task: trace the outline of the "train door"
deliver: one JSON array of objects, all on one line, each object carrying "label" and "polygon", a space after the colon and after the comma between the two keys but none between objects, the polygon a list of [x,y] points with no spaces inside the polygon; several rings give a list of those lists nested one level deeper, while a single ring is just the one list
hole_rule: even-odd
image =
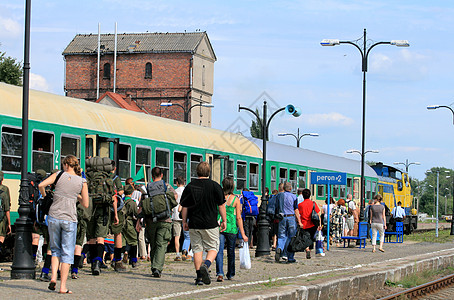
[{"label": "train door", "polygon": [[206,154],[206,161],[210,164],[211,170],[210,175],[210,179],[211,179],[221,184],[221,182],[226,175],[224,172],[227,171],[224,167],[224,160],[227,159],[228,161],[228,156],[223,156],[215,154]]},{"label": "train door", "polygon": [[308,170],[307,173],[307,187],[310,188],[311,194],[311,200],[314,201],[316,200],[316,185],[311,183],[311,174],[316,171],[310,170]]},{"label": "train door", "polygon": [[360,198],[360,191],[361,187],[360,184],[361,178],[359,177],[354,177],[353,182],[353,191],[352,195],[354,200],[359,200]]},{"label": "train door", "polygon": [[86,135],[85,140],[86,144],[85,149],[85,158],[98,156],[103,157],[108,157],[116,161],[118,167],[118,156],[119,138],[111,138],[105,137],[98,135]]}]

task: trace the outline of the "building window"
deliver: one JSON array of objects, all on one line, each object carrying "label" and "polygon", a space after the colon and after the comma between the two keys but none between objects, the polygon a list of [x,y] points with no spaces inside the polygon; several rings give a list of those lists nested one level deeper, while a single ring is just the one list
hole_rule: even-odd
[{"label": "building window", "polygon": [[145,66],[145,78],[150,79],[152,78],[152,64],[149,62],[147,62]]},{"label": "building window", "polygon": [[279,183],[285,183],[287,180],[287,169],[285,168],[280,168],[279,181]]},{"label": "building window", "polygon": [[136,164],[135,173],[137,174],[143,165],[144,167],[145,165],[145,173],[147,176],[147,178],[144,178],[144,180],[140,180],[140,182],[145,182],[145,179],[148,181],[151,181],[151,149],[147,147],[138,147],[140,146],[136,147]]},{"label": "building window", "polygon": [[271,179],[270,188],[271,192],[277,189],[276,184],[276,168],[277,167],[273,166],[271,168]]},{"label": "building window", "polygon": [[32,163],[32,171],[35,172],[40,169],[42,169],[48,173],[52,172],[53,166],[54,139],[54,135],[50,133],[38,132],[33,132]]},{"label": "building window", "polygon": [[61,151],[60,149],[61,157],[61,169],[63,169],[63,161],[66,156],[71,155],[72,155],[80,159],[80,138],[78,137],[62,136],[61,139]]},{"label": "building window", "polygon": [[299,180],[298,178],[299,183],[298,184],[299,188],[306,188],[306,172],[304,171],[299,171]]},{"label": "building window", "polygon": [[190,178],[191,180],[199,178],[198,177],[196,169],[198,164],[203,161],[203,157],[200,155],[195,154],[191,154],[190,159],[191,157],[190,166]]},{"label": "building window", "polygon": [[121,179],[125,179],[129,177],[130,177],[131,165],[131,146],[126,144],[120,144],[119,147],[119,160],[118,173]]},{"label": "building window", "polygon": [[176,178],[178,177],[182,177],[186,183],[187,160],[187,156],[186,153],[176,152],[174,152],[174,175],[173,173],[174,181],[173,179],[175,186],[176,184]]},{"label": "building window", "polygon": [[297,187],[297,171],[295,170],[290,170],[290,175],[289,182],[291,183],[292,187],[292,192],[296,193]]},{"label": "building window", "polygon": [[21,172],[22,144],[22,130],[18,128],[6,127],[2,127],[2,149],[1,153],[2,159],[1,158],[2,168],[3,171],[16,172]]},{"label": "building window", "polygon": [[202,70],[202,86],[205,87],[205,65],[203,65]]},{"label": "building window", "polygon": [[167,150],[162,150],[156,149],[156,166],[161,168],[162,169],[163,177],[162,179],[166,182],[168,182],[169,176],[169,151]]},{"label": "building window", "polygon": [[258,191],[259,183],[259,169],[258,164],[254,163],[250,163],[249,180],[249,186],[250,190],[257,191]]},{"label": "building window", "polygon": [[246,162],[239,162],[238,160],[237,165],[237,190],[241,190],[244,188],[246,188],[246,184],[247,168]]},{"label": "building window", "polygon": [[109,63],[105,63],[104,65],[103,72],[103,78],[106,79],[110,79],[111,77],[111,70],[110,65]]}]

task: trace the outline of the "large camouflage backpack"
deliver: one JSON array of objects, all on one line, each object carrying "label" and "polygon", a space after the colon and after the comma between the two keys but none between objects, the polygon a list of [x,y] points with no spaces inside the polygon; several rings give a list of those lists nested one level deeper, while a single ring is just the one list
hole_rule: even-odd
[{"label": "large camouflage backpack", "polygon": [[88,187],[89,197],[94,205],[101,204],[105,204],[112,205],[113,201],[113,196],[115,193],[115,189],[113,181],[111,177],[112,166],[110,158],[93,157],[86,160],[86,173]]},{"label": "large camouflage backpack", "polygon": [[167,190],[167,186],[163,179],[159,181],[152,182],[147,185],[147,191],[148,197],[142,200],[142,211],[145,216],[151,218],[153,222],[165,220],[170,218],[172,209],[177,206],[177,203],[173,192]]}]

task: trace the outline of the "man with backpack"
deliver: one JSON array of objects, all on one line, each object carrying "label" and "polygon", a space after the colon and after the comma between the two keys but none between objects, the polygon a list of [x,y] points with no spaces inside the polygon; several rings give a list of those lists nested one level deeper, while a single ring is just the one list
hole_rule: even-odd
[{"label": "man with backpack", "polygon": [[245,234],[248,238],[249,248],[253,247],[253,233],[254,225],[256,222],[256,218],[259,214],[258,207],[258,199],[256,195],[252,192],[245,188],[244,187],[242,194],[240,198],[240,202],[243,208],[242,213],[244,230]]},{"label": "man with backpack", "polygon": [[113,206],[115,190],[113,181],[111,177],[112,166],[112,162],[110,158],[93,157],[86,160],[86,175],[88,184],[88,188],[90,200],[93,206],[93,209],[91,218],[87,224],[87,236],[91,261],[91,266],[92,274],[96,276],[100,274],[104,250],[104,240],[107,236],[109,229],[111,207]]},{"label": "man with backpack", "polygon": [[4,242],[7,235],[11,233],[10,209],[11,204],[9,188],[7,186],[3,185],[4,173],[0,170],[0,256],[2,252],[2,247]]},{"label": "man with backpack", "polygon": [[286,182],[284,185],[284,193],[278,194],[277,203],[279,210],[279,214],[281,219],[279,223],[277,249],[276,247],[275,260],[276,262],[280,262],[281,257],[289,263],[293,263],[297,261],[294,258],[294,252],[287,251],[288,244],[293,236],[295,236],[297,228],[297,217],[299,216],[297,199],[296,195],[291,193],[292,187],[291,182]]},{"label": "man with backpack", "polygon": [[[160,278],[163,270],[167,246],[171,239],[171,231],[172,227],[171,212],[173,208],[177,205],[176,198],[176,194],[174,189],[162,179],[163,175],[161,168],[155,166],[151,172],[153,181],[147,185],[147,191],[148,197],[141,201],[139,211],[139,221],[140,215],[144,216],[145,226],[145,234],[150,244],[150,256],[152,277]],[[140,231],[141,227],[140,222],[137,222],[136,230]]]}]

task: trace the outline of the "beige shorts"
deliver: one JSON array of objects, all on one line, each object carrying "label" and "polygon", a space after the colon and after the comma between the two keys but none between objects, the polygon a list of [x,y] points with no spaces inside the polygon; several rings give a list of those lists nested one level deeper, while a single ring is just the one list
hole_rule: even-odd
[{"label": "beige shorts", "polygon": [[194,253],[198,253],[198,252],[214,250],[219,251],[219,226],[211,229],[189,229],[189,233],[191,242],[191,246]]},{"label": "beige shorts", "polygon": [[172,229],[174,238],[176,236],[181,236],[182,226],[182,221],[178,221],[172,220]]}]

